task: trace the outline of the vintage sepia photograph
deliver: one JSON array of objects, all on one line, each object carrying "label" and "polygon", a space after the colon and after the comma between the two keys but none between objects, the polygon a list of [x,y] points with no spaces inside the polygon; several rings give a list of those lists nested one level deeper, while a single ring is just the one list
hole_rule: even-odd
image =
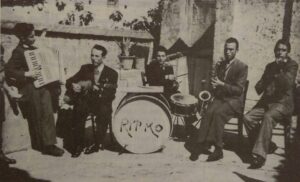
[{"label": "vintage sepia photograph", "polygon": [[300,0],[1,0],[0,103],[0,182],[224,182],[300,182]]}]

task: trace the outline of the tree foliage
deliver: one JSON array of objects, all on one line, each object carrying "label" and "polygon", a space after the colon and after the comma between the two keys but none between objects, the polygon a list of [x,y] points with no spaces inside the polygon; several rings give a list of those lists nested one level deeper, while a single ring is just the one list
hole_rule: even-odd
[{"label": "tree foliage", "polygon": [[[159,44],[160,38],[160,34],[162,18],[163,7],[164,5],[164,0],[160,0],[157,5],[158,6],[147,11],[147,17],[143,16],[144,17],[135,18],[134,20],[130,21],[124,21],[123,24],[124,27],[127,27],[133,30],[138,30],[147,31],[154,37],[154,41],[155,47]],[[113,21],[115,22],[119,22],[122,20],[123,14],[119,11],[115,11],[117,12],[112,13],[109,18]]]},{"label": "tree foliage", "polygon": [[60,21],[59,24],[70,25],[88,26],[94,20],[93,13],[89,11],[85,11],[84,8],[84,4],[81,2],[77,2],[73,5],[75,6],[75,11],[72,11],[68,13],[66,18],[65,19]]}]

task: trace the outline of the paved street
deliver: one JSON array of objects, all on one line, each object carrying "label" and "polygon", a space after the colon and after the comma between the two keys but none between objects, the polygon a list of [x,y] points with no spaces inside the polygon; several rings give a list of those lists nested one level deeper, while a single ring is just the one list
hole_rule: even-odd
[{"label": "paved street", "polygon": [[[281,164],[284,159],[283,140],[283,136],[275,136],[274,141],[278,144],[279,148],[275,154],[269,155],[266,165],[262,169],[256,170],[250,170],[246,168],[250,165],[241,161],[248,157],[242,155],[238,155],[234,152],[234,148],[242,146],[235,146],[236,135],[228,134],[224,142],[229,143],[225,147],[224,159],[217,162],[213,162],[209,163],[205,162],[207,155],[201,155],[198,161],[193,162],[189,160],[189,153],[184,147],[184,142],[178,142],[171,140],[166,144],[166,148],[161,152],[150,154],[139,154],[121,153],[116,151],[106,150],[89,155],[81,155],[79,158],[73,159],[68,152],[62,158],[57,158],[43,155],[33,150],[22,151],[9,154],[9,157],[17,159],[18,163],[11,166],[11,174],[16,177],[9,179],[12,181],[18,181],[17,175],[23,182],[26,178],[29,181],[40,180],[57,182],[64,181],[80,182],[84,181],[123,182],[141,181],[145,182],[168,181],[185,181],[189,182],[198,181],[210,182],[217,181],[226,181],[235,182],[244,181],[248,182],[265,181],[276,181]],[[60,146],[62,145],[60,140]]]}]

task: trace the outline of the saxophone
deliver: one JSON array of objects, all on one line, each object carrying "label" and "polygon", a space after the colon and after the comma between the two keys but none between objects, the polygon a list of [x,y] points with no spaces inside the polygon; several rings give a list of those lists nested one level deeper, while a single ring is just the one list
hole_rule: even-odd
[{"label": "saxophone", "polygon": [[[208,90],[204,90],[199,93],[198,98],[199,98],[201,102],[200,112],[199,114],[201,119],[203,117],[206,112],[207,109],[209,105],[214,99],[215,98],[213,94]],[[212,65],[212,69],[211,71],[210,78],[214,78],[218,77],[217,74],[217,70],[218,70],[221,63],[221,61],[218,62]],[[206,82],[206,80],[202,80],[202,81],[203,86]]]}]

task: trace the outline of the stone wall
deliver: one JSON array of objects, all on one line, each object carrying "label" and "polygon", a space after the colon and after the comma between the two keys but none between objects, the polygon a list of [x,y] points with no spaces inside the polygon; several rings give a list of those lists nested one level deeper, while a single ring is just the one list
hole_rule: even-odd
[{"label": "stone wall", "polygon": [[[104,61],[106,65],[114,69],[120,69],[120,64],[118,56],[120,55],[121,51],[120,47],[117,44],[113,39],[110,40],[92,39],[73,38],[67,37],[46,37],[44,38],[36,37],[36,44],[38,48],[44,46],[56,49],[60,52],[62,59],[64,63],[64,66],[67,70],[67,77],[71,76],[78,71],[81,65],[84,64],[90,63],[90,52],[92,47],[96,44],[103,45],[108,51],[106,58]],[[12,50],[16,47],[18,43],[18,39],[13,35],[5,34],[1,34],[1,42],[6,50],[4,56],[4,60],[6,61],[10,58]],[[136,43],[138,45],[146,47],[150,47],[152,43]]]},{"label": "stone wall", "polygon": [[226,0],[224,1],[220,0],[216,2],[216,14],[214,42],[214,47],[213,56],[214,62],[218,61],[220,57],[224,56],[223,55],[223,52],[224,42],[228,37],[232,36],[232,29],[234,14],[233,10],[234,6],[234,0]]},{"label": "stone wall", "polygon": [[164,46],[168,49],[176,42],[179,37],[180,30],[181,26],[181,22],[186,22],[187,20],[188,19],[184,19],[183,20],[184,16],[182,16],[182,9],[184,6],[184,2],[181,0],[169,0],[165,2],[164,7],[164,11],[162,15],[162,19],[161,32],[160,44]]},{"label": "stone wall", "polygon": [[[293,59],[298,62],[299,66],[300,64],[300,2],[299,0],[295,0],[293,5],[292,20],[291,29],[290,40],[292,49],[290,54]],[[298,73],[297,80],[300,85],[300,67],[298,70]]]},{"label": "stone wall", "polygon": [[197,40],[202,37],[208,28],[214,23],[215,19],[215,5],[214,0],[208,0],[204,1],[200,0],[167,0],[165,4],[164,12],[162,16],[163,21],[162,22],[161,36],[161,40],[160,44],[164,46],[169,49],[179,38],[184,42],[187,46],[192,47]]}]

